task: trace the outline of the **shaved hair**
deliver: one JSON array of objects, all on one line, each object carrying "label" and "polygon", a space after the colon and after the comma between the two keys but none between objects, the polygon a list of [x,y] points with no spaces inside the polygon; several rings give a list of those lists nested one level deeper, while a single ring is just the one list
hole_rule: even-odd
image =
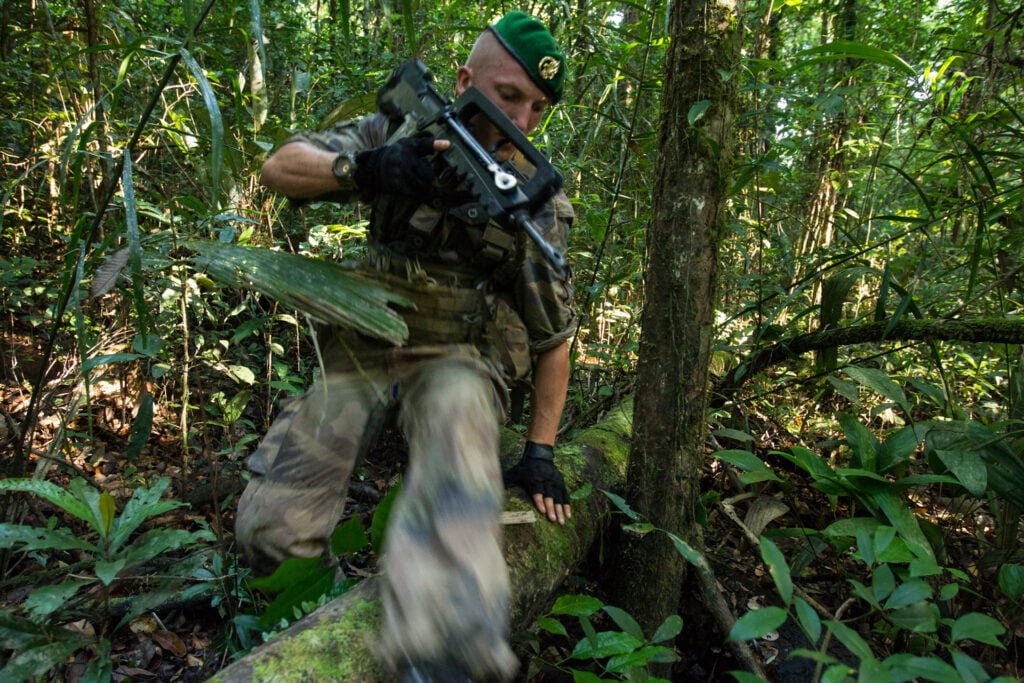
[{"label": "shaved hair", "polygon": [[497,61],[507,59],[511,57],[498,39],[489,30],[485,30],[477,38],[466,61],[465,66],[473,70],[486,69]]}]

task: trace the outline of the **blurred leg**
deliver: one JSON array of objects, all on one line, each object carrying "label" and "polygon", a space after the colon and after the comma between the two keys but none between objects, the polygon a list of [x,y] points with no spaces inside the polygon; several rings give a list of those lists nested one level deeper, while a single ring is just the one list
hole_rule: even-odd
[{"label": "blurred leg", "polygon": [[335,374],[314,384],[305,394],[284,409],[248,463],[254,474],[239,502],[236,525],[236,537],[246,557],[259,574],[269,574],[284,560],[294,557],[317,557],[328,549],[331,535],[342,514],[349,478],[357,460],[375,436],[387,407],[382,401],[381,385],[386,380],[380,375]]},{"label": "blurred leg", "polygon": [[454,661],[472,676],[507,679],[514,675],[518,663],[508,644],[509,577],[502,553],[499,520],[504,497],[498,453],[498,427],[500,411],[497,395],[488,375],[475,360],[446,358],[425,362],[403,391],[400,424],[409,442],[411,464],[390,522],[384,557],[385,569],[382,595],[384,614],[382,649],[390,663]]}]

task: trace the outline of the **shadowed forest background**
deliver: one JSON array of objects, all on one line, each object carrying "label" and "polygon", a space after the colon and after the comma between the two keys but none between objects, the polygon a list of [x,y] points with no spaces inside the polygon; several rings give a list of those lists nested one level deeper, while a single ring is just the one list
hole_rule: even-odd
[{"label": "shadowed forest background", "polygon": [[569,242],[581,328],[572,345],[573,373],[560,439],[568,453],[575,436],[622,408],[634,439],[619,490],[602,490],[577,476],[574,499],[603,504],[601,539],[515,638],[524,680],[985,681],[1020,677],[1024,594],[1024,354],[1024,8],[1014,2],[805,0],[688,3],[534,2],[526,5],[439,0],[189,1],[0,0],[0,455],[0,677],[4,680],[204,680],[372,573],[404,457],[399,437],[386,441],[358,472],[332,548],[343,572],[315,561],[257,581],[239,561],[230,530],[246,461],[286,398],[302,393],[319,370],[307,313],[250,290],[226,284],[195,250],[203,242],[258,247],[335,261],[360,255],[367,216],[361,207],[317,203],[298,209],[256,184],[261,162],[289,134],[373,111],[376,91],[391,70],[414,55],[427,63],[445,93],[478,31],[510,8],[544,18],[567,52],[571,69],[563,103],[548,112],[533,140],[561,171],[577,216]]}]

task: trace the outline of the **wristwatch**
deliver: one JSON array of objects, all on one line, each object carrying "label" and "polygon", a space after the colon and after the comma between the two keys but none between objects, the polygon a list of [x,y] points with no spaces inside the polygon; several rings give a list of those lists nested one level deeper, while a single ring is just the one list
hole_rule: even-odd
[{"label": "wristwatch", "polygon": [[349,151],[341,151],[335,158],[332,163],[332,172],[339,185],[346,189],[354,188],[354,176],[356,165],[354,156]]}]

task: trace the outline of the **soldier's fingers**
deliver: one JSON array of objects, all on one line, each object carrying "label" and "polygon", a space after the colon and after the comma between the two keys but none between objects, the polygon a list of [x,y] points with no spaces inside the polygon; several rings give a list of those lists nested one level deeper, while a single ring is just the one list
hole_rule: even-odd
[{"label": "soldier's fingers", "polygon": [[549,520],[553,522],[558,522],[559,520],[557,508],[559,508],[552,497],[548,496],[544,499],[546,511],[546,514]]},{"label": "soldier's fingers", "polygon": [[571,509],[571,505],[567,503],[562,507],[564,507],[565,519],[571,519],[572,517]]},{"label": "soldier's fingers", "polygon": [[449,140],[441,139],[435,139],[433,142],[433,151],[438,152],[443,151],[447,149],[451,146],[451,142]]},{"label": "soldier's fingers", "polygon": [[534,501],[536,507],[541,514],[546,515],[547,511],[545,505],[545,499],[543,493],[534,493],[532,497]]},{"label": "soldier's fingers", "polygon": [[555,513],[557,518],[557,522],[561,525],[564,525],[566,520],[565,509],[565,505],[558,503],[560,504],[555,504]]}]

